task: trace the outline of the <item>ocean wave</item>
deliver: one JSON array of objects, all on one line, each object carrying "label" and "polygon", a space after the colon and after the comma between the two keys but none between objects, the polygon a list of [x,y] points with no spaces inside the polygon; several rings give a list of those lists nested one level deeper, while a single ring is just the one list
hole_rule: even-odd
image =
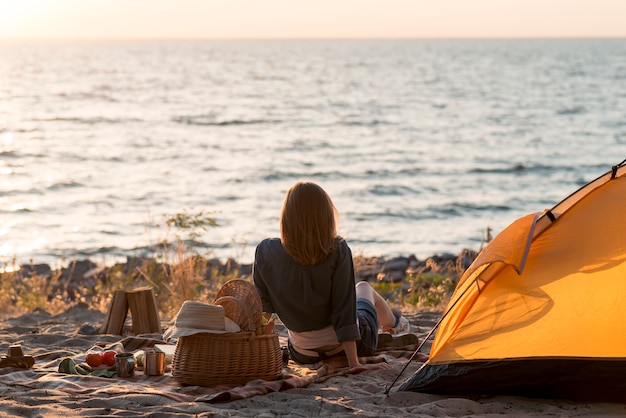
[{"label": "ocean wave", "polygon": [[357,215],[353,215],[354,220],[361,222],[365,222],[374,220],[378,222],[382,219],[398,219],[406,221],[447,220],[451,218],[460,218],[467,217],[469,213],[483,212],[488,213],[501,212],[507,212],[515,209],[507,205],[479,204],[469,203],[453,202],[448,204],[430,206],[426,208],[417,208],[395,209],[392,211],[378,211],[362,213]]},{"label": "ocean wave", "polygon": [[433,206],[429,207],[429,211],[437,215],[443,215],[443,218],[453,216],[458,217],[466,216],[471,212],[488,212],[486,213],[505,212],[515,209],[507,205],[487,204],[483,204],[459,202],[451,202],[440,206]]},{"label": "ocean wave", "polygon": [[393,211],[388,210],[364,212],[357,214],[352,214],[351,216],[355,221],[362,222],[367,222],[374,221],[377,223],[384,219],[398,219],[406,221],[426,220],[439,218],[431,209],[418,208],[396,209],[395,207]]},{"label": "ocean wave", "polygon": [[393,125],[393,123],[385,120],[376,119],[368,120],[344,120],[346,119],[337,121],[337,125],[344,126],[370,127],[382,125]]},{"label": "ocean wave", "polygon": [[47,187],[46,186],[46,190],[54,191],[57,190],[61,190],[67,188],[72,188],[81,187],[85,186],[82,183],[76,182],[72,180],[67,180],[69,181],[63,181],[55,183]]},{"label": "ocean wave", "polygon": [[89,259],[93,257],[102,256],[106,255],[108,259],[116,259],[120,261],[127,258],[129,255],[128,249],[124,249],[116,246],[102,246],[98,247],[91,247],[79,249],[67,249],[50,253],[49,255],[55,258],[82,259]]},{"label": "ocean wave", "polygon": [[79,93],[68,93],[63,92],[56,94],[61,98],[69,100],[90,100],[94,99],[114,103],[115,103],[120,101],[114,98],[109,95],[100,93],[85,92]]},{"label": "ocean wave", "polygon": [[94,117],[53,117],[49,118],[31,119],[31,121],[38,122],[66,122],[84,124],[92,125],[99,124],[122,124],[132,122],[140,122],[143,120],[136,118],[116,118]]},{"label": "ocean wave", "polygon": [[370,239],[364,238],[346,238],[350,246],[355,248],[363,244],[394,244],[399,242],[399,239],[393,240],[380,237]]},{"label": "ocean wave", "polygon": [[468,170],[469,173],[478,174],[514,174],[524,172],[541,172],[564,171],[571,171],[575,169],[574,167],[563,165],[558,166],[554,165],[532,164],[528,165],[523,163],[516,163],[509,166],[493,168],[481,168],[479,167]]},{"label": "ocean wave", "polygon": [[[607,121],[602,123],[602,126],[612,129],[626,127],[626,120],[620,119],[615,119],[617,120],[613,120]],[[617,132],[615,133],[618,135],[621,133]]]},{"label": "ocean wave", "polygon": [[325,180],[330,179],[343,179],[354,178],[348,173],[334,170],[325,172],[319,171],[310,173],[306,172],[277,171],[273,171],[269,173],[260,175],[258,179],[262,182],[272,182],[290,179],[295,181],[301,179],[312,179],[315,181],[323,179]]},{"label": "ocean wave", "polygon": [[568,107],[559,109],[556,112],[557,115],[573,115],[582,114],[587,112],[586,108],[583,106],[576,106],[572,107]]},{"label": "ocean wave", "polygon": [[410,195],[419,194],[419,191],[407,186],[395,185],[375,185],[367,190],[368,192],[374,195],[379,196],[405,196]]},{"label": "ocean wave", "polygon": [[34,188],[30,188],[28,189],[21,189],[3,190],[0,194],[3,196],[9,196],[30,195],[42,195],[45,193],[40,189]]},{"label": "ocean wave", "polygon": [[412,167],[408,168],[403,168],[398,170],[382,169],[375,170],[369,169],[365,171],[365,177],[388,178],[400,177],[403,178],[410,177],[418,175],[424,172],[423,168]]},{"label": "ocean wave", "polygon": [[21,157],[21,154],[13,150],[8,150],[4,151],[0,151],[0,157],[5,158],[17,158]]},{"label": "ocean wave", "polygon": [[269,119],[234,119],[216,120],[214,116],[210,115],[198,115],[196,116],[177,116],[172,118],[172,121],[182,124],[204,126],[237,126],[244,125],[267,124],[277,124],[282,122],[281,120]]}]

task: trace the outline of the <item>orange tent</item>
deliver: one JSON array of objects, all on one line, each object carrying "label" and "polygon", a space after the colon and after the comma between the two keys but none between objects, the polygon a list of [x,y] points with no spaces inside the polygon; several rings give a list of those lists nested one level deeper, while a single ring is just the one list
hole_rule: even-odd
[{"label": "orange tent", "polygon": [[428,360],[399,390],[449,394],[508,394],[550,398],[626,400],[626,160],[610,171],[581,188],[550,210],[520,218],[499,234],[486,246],[460,280],[437,329]]}]

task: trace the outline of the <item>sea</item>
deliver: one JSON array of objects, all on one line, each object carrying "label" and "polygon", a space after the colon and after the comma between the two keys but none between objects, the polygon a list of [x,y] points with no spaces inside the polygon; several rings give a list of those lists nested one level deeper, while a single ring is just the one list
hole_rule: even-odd
[{"label": "sea", "polygon": [[[626,158],[626,39],[520,39],[512,40],[249,40],[203,41],[0,42],[0,265],[19,263],[46,263],[56,266],[85,258],[106,265],[134,256],[157,256],[163,242],[185,241],[191,250],[213,258],[251,263],[256,245],[264,238],[279,236],[279,214],[286,190],[297,180],[315,181],[329,193],[340,214],[340,232],[356,255],[379,257],[415,256],[420,260],[436,254],[455,254],[464,249],[480,250],[488,240],[520,216],[549,208]],[[167,220],[182,214],[186,220],[212,219],[217,226],[187,229],[168,226]]]}]

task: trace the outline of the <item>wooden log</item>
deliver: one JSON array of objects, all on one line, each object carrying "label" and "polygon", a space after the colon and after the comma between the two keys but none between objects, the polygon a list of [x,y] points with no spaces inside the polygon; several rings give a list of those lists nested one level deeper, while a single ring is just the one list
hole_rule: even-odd
[{"label": "wooden log", "polygon": [[128,309],[128,304],[126,294],[126,292],[122,290],[116,290],[114,294],[103,324],[99,332],[102,334],[110,334],[121,335],[127,317]]},{"label": "wooden log", "polygon": [[137,335],[155,333],[160,333],[162,330],[155,296],[152,288],[148,287],[143,287],[132,290],[126,293],[126,297],[132,321],[133,334]]}]

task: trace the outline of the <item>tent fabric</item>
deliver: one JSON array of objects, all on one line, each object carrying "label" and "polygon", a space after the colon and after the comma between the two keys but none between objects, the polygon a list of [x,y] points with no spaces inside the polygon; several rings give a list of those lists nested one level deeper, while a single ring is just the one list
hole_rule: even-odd
[{"label": "tent fabric", "polygon": [[523,271],[530,244],[532,240],[534,229],[539,214],[531,214],[517,220],[496,236],[490,244],[478,255],[476,259],[468,269],[459,283],[461,284],[464,280],[473,277],[472,274],[480,267],[490,263],[499,262],[510,265],[519,273]]},{"label": "tent fabric", "polygon": [[[626,196],[626,168],[622,164],[591,182],[542,215],[530,214],[514,222],[487,245],[461,278],[437,329],[428,360],[400,389],[435,393],[484,394],[506,393],[520,395],[579,399],[592,393],[599,397],[626,399],[626,373]],[[577,390],[580,385],[588,390]]]},{"label": "tent fabric", "polygon": [[[626,398],[626,382],[624,378],[626,371],[626,360],[590,361],[586,359],[530,359],[506,360],[466,364],[456,363],[427,367],[420,375],[420,386],[406,390],[451,395],[469,395],[473,394],[490,395],[507,395],[554,399],[569,399],[579,401],[612,401],[623,402]],[[537,378],[537,376],[550,376],[550,379]]]}]

